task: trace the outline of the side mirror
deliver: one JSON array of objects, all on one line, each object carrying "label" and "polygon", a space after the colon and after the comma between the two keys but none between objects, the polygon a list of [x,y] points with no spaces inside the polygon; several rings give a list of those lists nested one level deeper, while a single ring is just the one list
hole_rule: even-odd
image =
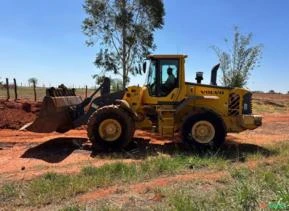
[{"label": "side mirror", "polygon": [[142,67],[143,73],[147,73],[146,72],[147,63],[145,61],[143,64],[143,69]]},{"label": "side mirror", "polygon": [[195,78],[198,84],[202,84],[201,83],[203,79],[203,72],[196,72],[196,78]]}]

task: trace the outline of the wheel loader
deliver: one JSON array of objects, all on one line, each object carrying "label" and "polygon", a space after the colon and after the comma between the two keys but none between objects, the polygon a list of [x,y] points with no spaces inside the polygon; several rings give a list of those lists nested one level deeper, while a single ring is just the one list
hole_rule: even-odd
[{"label": "wheel loader", "polygon": [[[89,97],[84,100],[75,95],[75,90],[64,87],[47,89],[39,116],[33,123],[23,127],[30,131],[44,133],[56,131],[62,133],[86,124],[88,136],[94,147],[100,147],[104,149],[118,149],[126,147],[132,139],[136,129],[145,130],[154,130],[164,137],[173,138],[175,134],[180,134],[182,141],[192,146],[204,148],[218,147],[225,141],[225,137],[228,132],[240,132],[248,129],[252,130],[262,125],[262,116],[252,114],[252,95],[250,91],[240,88],[218,86],[216,82],[219,64],[212,68],[210,84],[202,84],[203,72],[197,72],[194,83],[185,81],[185,63],[186,55],[149,55],[142,68],[147,74],[145,86],[131,86],[122,91],[110,93],[110,80],[106,78],[101,86]],[[100,91],[100,96],[94,97]]]}]

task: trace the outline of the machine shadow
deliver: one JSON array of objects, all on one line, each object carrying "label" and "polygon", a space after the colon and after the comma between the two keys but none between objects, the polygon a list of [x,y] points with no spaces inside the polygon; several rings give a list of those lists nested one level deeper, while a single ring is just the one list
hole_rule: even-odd
[{"label": "machine shadow", "polygon": [[225,143],[219,150],[215,152],[218,156],[232,161],[245,162],[248,156],[253,155],[259,155],[262,157],[266,158],[277,154],[277,152],[273,150],[270,150],[262,146],[257,145],[248,143],[243,143],[233,140],[229,140],[225,142]]},{"label": "machine shadow", "polygon": [[57,138],[49,140],[48,141],[31,148],[25,151],[21,156],[21,158],[30,158],[39,159],[45,161],[49,163],[58,163],[62,161],[77,149],[91,150],[89,146],[83,145],[87,140],[86,138],[72,138],[64,137],[62,138]]},{"label": "machine shadow", "polygon": [[217,150],[211,151],[207,150],[203,151],[191,147],[183,143],[170,142],[163,144],[159,144],[150,143],[150,139],[138,138],[134,138],[134,140],[129,146],[122,150],[106,151],[100,149],[92,150],[91,144],[87,143],[87,138],[77,138],[66,137],[62,138],[58,138],[49,140],[48,141],[31,148],[24,152],[21,158],[30,158],[39,159],[51,163],[58,163],[62,161],[76,150],[82,150],[87,151],[90,156],[102,159],[144,159],[150,156],[158,156],[160,153],[169,155],[173,157],[176,156],[198,156],[203,157],[214,156],[229,160],[233,162],[237,161],[240,162],[244,162],[249,155],[257,154],[264,157],[268,157],[276,154],[276,152],[254,144],[242,143],[232,140],[226,141],[224,145]]},{"label": "machine shadow", "polygon": [[234,140],[229,140],[224,143],[219,149],[215,150],[202,150],[191,147],[184,143],[178,142],[180,143],[173,142],[162,144],[164,145],[150,143],[150,139],[139,138],[135,138],[133,142],[125,149],[121,151],[115,151],[112,153],[105,152],[100,150],[92,152],[92,156],[103,158],[109,157],[112,158],[119,158],[123,159],[127,158],[134,159],[144,159],[150,156],[156,156],[160,154],[160,153],[165,154],[172,156],[180,156],[178,155],[187,156],[197,156],[204,157],[213,156],[218,157],[229,160],[233,162],[244,162],[249,155],[257,154],[264,157],[268,157],[276,154],[276,151],[270,150],[265,148],[261,146],[256,145],[247,143],[241,143]]}]

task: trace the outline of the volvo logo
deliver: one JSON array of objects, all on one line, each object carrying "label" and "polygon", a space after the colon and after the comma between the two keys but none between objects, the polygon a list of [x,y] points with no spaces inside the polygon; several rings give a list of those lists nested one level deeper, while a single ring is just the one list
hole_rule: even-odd
[{"label": "volvo logo", "polygon": [[204,95],[209,95],[207,94],[216,95],[223,95],[224,93],[224,91],[218,90],[201,90],[201,93]]}]

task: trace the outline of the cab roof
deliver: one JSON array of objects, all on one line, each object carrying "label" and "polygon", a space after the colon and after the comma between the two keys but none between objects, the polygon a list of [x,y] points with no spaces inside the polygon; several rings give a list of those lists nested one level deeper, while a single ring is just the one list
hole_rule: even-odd
[{"label": "cab roof", "polygon": [[187,55],[181,54],[154,54],[152,55],[148,55],[147,58],[150,59],[171,59],[175,58],[173,59],[178,58],[187,58]]}]

